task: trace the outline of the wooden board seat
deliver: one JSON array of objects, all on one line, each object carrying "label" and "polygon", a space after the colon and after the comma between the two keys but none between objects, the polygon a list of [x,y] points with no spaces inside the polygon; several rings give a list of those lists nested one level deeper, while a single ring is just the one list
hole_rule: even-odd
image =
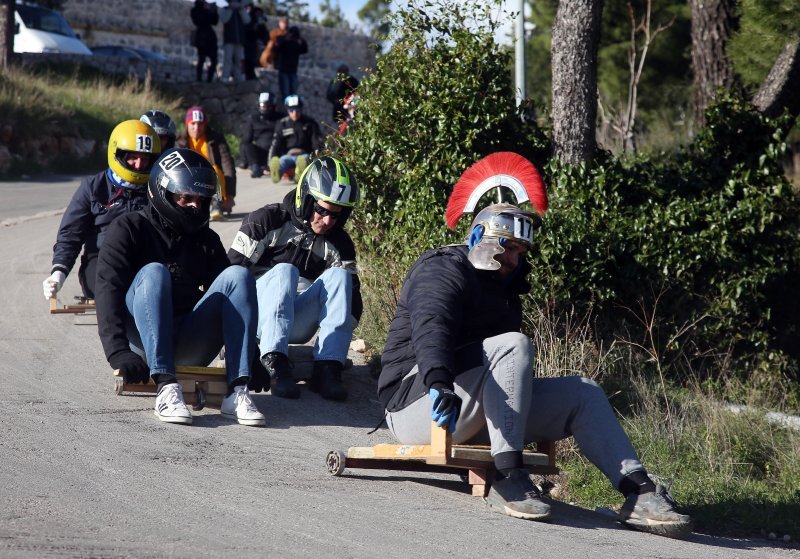
[{"label": "wooden board seat", "polygon": [[75,298],[77,302],[71,305],[59,305],[56,297],[51,297],[49,300],[49,314],[84,314],[88,312],[92,312],[96,310],[95,300],[77,296]]},{"label": "wooden board seat", "polygon": [[[222,401],[227,393],[227,380],[225,368],[216,367],[176,366],[176,377],[182,388],[185,402],[192,405],[194,410],[199,410],[206,406],[217,407],[221,406]],[[121,395],[133,393],[156,393],[157,388],[152,379],[146,384],[135,384],[125,383],[119,370],[114,370],[116,395]]]},{"label": "wooden board seat", "polygon": [[[329,473],[334,476],[341,475],[346,468],[365,469],[381,469],[405,471],[423,471],[445,473],[457,473],[466,469],[473,495],[484,497],[494,476],[494,465],[489,446],[452,444],[451,433],[431,422],[431,445],[378,444],[370,447],[351,447],[344,451],[332,451],[327,454],[326,465]],[[555,447],[554,443],[537,443],[537,451],[525,450],[523,454],[524,465],[533,473],[544,475],[559,473],[555,463]]]}]

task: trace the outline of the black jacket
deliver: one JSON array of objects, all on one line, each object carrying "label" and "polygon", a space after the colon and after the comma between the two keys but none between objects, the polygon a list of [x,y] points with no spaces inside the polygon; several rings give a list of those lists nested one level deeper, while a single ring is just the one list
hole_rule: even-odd
[{"label": "black jacket", "polygon": [[193,24],[197,27],[195,39],[195,45],[199,50],[216,51],[217,47],[217,36],[214,27],[219,23],[219,14],[216,7],[211,8],[210,5],[202,6],[196,5],[191,9],[190,14]]},{"label": "black jacket", "polygon": [[229,262],[249,268],[257,279],[277,264],[288,263],[298,268],[300,276],[311,281],[316,280],[327,268],[340,267],[352,273],[352,289],[351,314],[359,321],[363,309],[359,279],[357,275],[355,247],[347,232],[342,228],[344,220],[324,235],[315,235],[306,221],[299,218],[293,209],[295,194],[293,189],[284,198],[282,204],[269,204],[253,212],[246,217],[228,252]]},{"label": "black jacket", "polygon": [[61,271],[68,275],[82,249],[87,256],[97,254],[104,241],[109,226],[117,217],[126,213],[140,210],[147,206],[146,186],[142,185],[142,189],[118,189],[108,178],[106,170],[93,176],[83,179],[71,200],[62,218],[54,247],[51,273],[55,271]]},{"label": "black jacket", "polygon": [[[468,261],[466,245],[455,245],[428,250],[412,266],[404,281],[394,318],[391,323],[381,360],[382,368],[378,383],[378,398],[389,411],[401,409],[425,394],[434,383],[439,382],[452,387],[456,375],[481,364],[483,357],[482,341],[487,338],[522,329],[522,311],[520,294],[526,293],[530,286],[524,279],[531,267],[525,262],[511,279],[506,281],[495,272],[478,270]],[[415,365],[419,365],[419,373],[401,385],[401,380]]]},{"label": "black jacket", "polygon": [[296,74],[300,55],[308,53],[308,46],[306,40],[299,36],[288,33],[277,39],[275,50],[277,58],[277,70],[281,73],[292,74]]},{"label": "black jacket", "polygon": [[129,343],[126,334],[126,318],[128,314],[125,302],[126,293],[139,270],[147,264],[154,262],[168,264],[172,279],[173,315],[178,316],[190,311],[215,279],[229,264],[224,248],[217,233],[206,227],[195,234],[177,237],[164,225],[151,206],[143,211],[127,214],[114,222],[110,228],[98,258],[96,286],[96,308],[99,333],[106,357],[110,359],[116,353],[129,350]]},{"label": "black jacket", "polygon": [[298,120],[294,121],[288,116],[282,119],[277,123],[274,134],[273,141],[270,151],[269,158],[282,156],[286,154],[292,149],[300,149],[304,153],[309,154],[320,149],[324,142],[318,123],[313,119],[302,114]]},{"label": "black jacket", "polygon": [[275,128],[280,120],[286,116],[286,113],[276,110],[269,113],[263,114],[259,111],[250,114],[243,124],[241,140],[242,145],[252,143],[268,152],[273,142]]}]

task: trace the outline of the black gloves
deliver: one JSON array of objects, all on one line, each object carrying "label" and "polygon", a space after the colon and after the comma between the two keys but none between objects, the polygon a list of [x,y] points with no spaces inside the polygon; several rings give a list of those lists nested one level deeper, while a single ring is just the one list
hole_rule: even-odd
[{"label": "black gloves", "polygon": [[138,355],[131,350],[118,352],[109,358],[109,362],[112,368],[119,370],[124,379],[124,383],[131,384],[139,383],[146,384],[150,379],[150,372],[148,364]]}]

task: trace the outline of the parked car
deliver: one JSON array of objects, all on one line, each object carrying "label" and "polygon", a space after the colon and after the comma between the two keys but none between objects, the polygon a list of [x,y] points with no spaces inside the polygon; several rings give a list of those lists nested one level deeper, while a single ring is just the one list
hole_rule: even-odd
[{"label": "parked car", "polygon": [[13,50],[17,53],[64,53],[86,55],[93,55],[90,49],[80,40],[60,13],[35,5],[17,1],[15,13],[14,46]]},{"label": "parked car", "polygon": [[168,61],[167,57],[157,53],[144,49],[130,46],[114,45],[105,45],[101,46],[95,46],[91,47],[91,51],[98,56],[120,57],[137,60],[145,60]]}]

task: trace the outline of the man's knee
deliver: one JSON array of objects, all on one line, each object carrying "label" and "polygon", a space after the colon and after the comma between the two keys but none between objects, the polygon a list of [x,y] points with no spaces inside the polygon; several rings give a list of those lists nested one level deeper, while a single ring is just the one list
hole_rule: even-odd
[{"label": "man's knee", "polygon": [[146,281],[160,283],[171,282],[171,274],[166,264],[154,262],[145,265],[139,270],[138,274],[140,281]]}]

